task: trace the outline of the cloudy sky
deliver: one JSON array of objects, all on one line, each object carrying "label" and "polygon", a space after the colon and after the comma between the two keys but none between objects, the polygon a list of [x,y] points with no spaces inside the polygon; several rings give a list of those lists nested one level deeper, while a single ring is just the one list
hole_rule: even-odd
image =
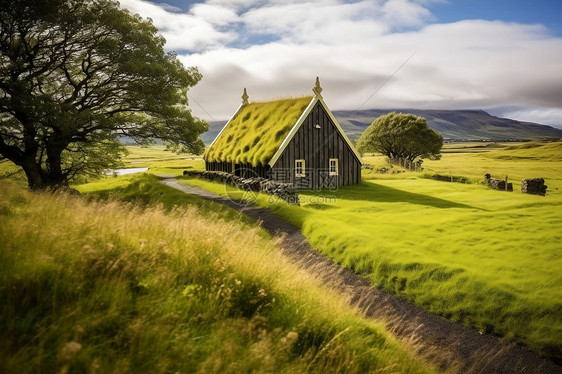
[{"label": "cloudy sky", "polygon": [[197,66],[203,75],[203,80],[190,90],[190,105],[195,115],[208,120],[226,120],[238,107],[243,88],[247,88],[251,100],[259,101],[310,94],[316,76],[320,77],[324,98],[332,110],[382,108],[458,109],[485,109],[495,115],[553,125],[562,128],[562,0],[457,0],[409,1],[405,0],[357,1],[330,0],[324,1],[232,1],[224,0],[190,1],[169,0],[159,1],[120,0],[121,6],[144,17],[150,17],[167,41],[166,48],[175,51],[186,66]]}]

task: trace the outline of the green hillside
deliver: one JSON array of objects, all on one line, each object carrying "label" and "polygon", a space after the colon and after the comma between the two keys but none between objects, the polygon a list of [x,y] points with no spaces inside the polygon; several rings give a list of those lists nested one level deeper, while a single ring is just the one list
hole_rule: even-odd
[{"label": "green hillside", "polygon": [[65,194],[33,193],[11,183],[0,182],[0,299],[0,372],[5,373],[269,373],[273,372],[428,373],[427,366],[415,360],[406,347],[395,340],[378,324],[359,317],[348,305],[348,301],[322,286],[319,281],[288,262],[275,244],[257,227],[243,224],[229,218],[223,207],[217,211],[207,203],[197,207],[197,198],[178,193],[158,183],[153,176],[139,176],[117,183],[122,177],[105,179],[121,186],[113,192],[114,197],[133,201],[136,194],[143,203],[125,203],[111,199],[94,200]]}]

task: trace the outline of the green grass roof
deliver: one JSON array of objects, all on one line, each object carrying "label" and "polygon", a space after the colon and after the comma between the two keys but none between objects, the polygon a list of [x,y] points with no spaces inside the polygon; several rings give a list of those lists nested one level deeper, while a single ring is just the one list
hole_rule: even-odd
[{"label": "green grass roof", "polygon": [[278,149],[293,126],[311,101],[312,97],[304,97],[257,103],[253,102],[242,107],[221,133],[216,140],[205,153],[204,160],[212,162],[224,162],[249,163],[255,166],[267,164]]}]

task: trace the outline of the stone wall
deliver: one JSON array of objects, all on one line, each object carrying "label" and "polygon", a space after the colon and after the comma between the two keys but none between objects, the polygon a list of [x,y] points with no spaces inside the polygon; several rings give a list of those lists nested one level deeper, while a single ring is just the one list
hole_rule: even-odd
[{"label": "stone wall", "polygon": [[523,179],[521,182],[521,192],[523,193],[539,195],[545,196],[547,187],[544,183],[545,182],[543,178],[531,178],[529,179]]},{"label": "stone wall", "polygon": [[432,176],[431,174],[431,179],[442,181],[450,182],[463,183],[470,183],[470,181],[468,178],[460,176],[433,174]]},{"label": "stone wall", "polygon": [[[496,190],[512,192],[513,188],[512,183],[507,183],[507,180],[495,179],[490,176],[490,174],[486,174],[485,177],[484,183],[488,185],[491,188]],[[506,182],[507,184],[507,190],[506,187]]]},{"label": "stone wall", "polygon": [[279,197],[290,204],[300,205],[298,193],[292,184],[275,182],[265,178],[259,177],[255,177],[245,178],[236,176],[229,173],[218,171],[205,171],[187,170],[183,172],[183,176],[199,177],[211,181],[223,183],[236,187],[243,190],[250,191],[260,192]]}]

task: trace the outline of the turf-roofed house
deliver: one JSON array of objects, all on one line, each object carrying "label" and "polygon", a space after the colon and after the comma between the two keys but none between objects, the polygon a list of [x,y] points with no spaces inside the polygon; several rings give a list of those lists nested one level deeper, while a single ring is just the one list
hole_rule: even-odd
[{"label": "turf-roofed house", "polygon": [[227,172],[244,177],[258,176],[285,183],[292,183],[296,188],[305,189],[335,188],[346,185],[358,184],[361,180],[361,161],[360,156],[325,103],[321,95],[322,88],[317,77],[313,96],[284,99],[266,102],[248,102],[248,96],[244,88],[243,102],[212,143],[204,155],[206,170]]}]

